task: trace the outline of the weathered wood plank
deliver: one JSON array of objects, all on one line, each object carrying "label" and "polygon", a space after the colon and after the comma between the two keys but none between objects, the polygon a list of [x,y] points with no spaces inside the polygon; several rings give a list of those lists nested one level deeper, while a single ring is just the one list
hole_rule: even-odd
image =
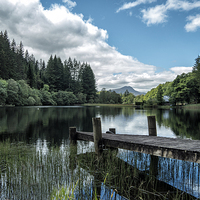
[{"label": "weathered wood plank", "polygon": [[[135,151],[152,155],[165,157],[183,160],[200,163],[200,141],[196,140],[192,140],[175,138],[170,138],[154,136],[139,135],[117,134],[108,134],[102,133],[102,141],[105,146],[108,146],[118,148],[126,149]],[[77,135],[77,139],[80,140],[94,141],[92,132],[79,132],[78,130]]]}]

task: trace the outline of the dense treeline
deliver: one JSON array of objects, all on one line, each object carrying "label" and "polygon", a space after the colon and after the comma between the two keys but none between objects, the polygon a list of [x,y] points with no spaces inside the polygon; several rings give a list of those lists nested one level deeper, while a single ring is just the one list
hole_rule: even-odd
[{"label": "dense treeline", "polygon": [[110,91],[106,91],[106,89],[104,88],[98,93],[98,97],[97,99],[98,103],[109,104],[133,104],[135,99],[135,96],[127,90],[126,90],[124,94],[118,94],[114,91],[108,90]]},{"label": "dense treeline", "polygon": [[[144,95],[141,95],[135,96],[127,91],[123,94],[116,94],[115,92],[107,91],[106,92],[104,88],[99,94],[99,102],[102,103],[114,103],[133,104],[147,106],[155,106],[162,105],[166,102],[168,102],[172,105],[181,105],[185,103],[187,104],[196,103],[200,103],[200,56],[198,56],[195,61],[195,63],[193,67],[193,71],[188,73],[181,73],[183,74],[177,76],[172,82],[167,82],[163,84],[159,84],[156,88],[154,88],[149,91]],[[117,98],[114,97],[116,96]]]},{"label": "dense treeline", "polygon": [[118,94],[114,91],[106,91],[106,90],[104,87],[98,94],[98,103],[109,104],[120,104],[122,103],[122,99],[120,94]]},{"label": "dense treeline", "polygon": [[122,104],[142,104],[148,106],[153,106],[162,105],[167,98],[170,104],[176,105],[180,103],[200,103],[200,56],[197,57],[192,72],[185,74],[178,75],[174,81],[161,84],[144,95],[135,96],[127,91],[123,94],[118,94],[113,91],[107,91],[103,88],[98,94],[96,90],[95,76],[89,64],[85,63],[81,63],[74,59],[69,58],[63,62],[59,57],[51,55],[47,63],[47,65],[42,59],[39,61],[35,59],[34,55],[29,55],[28,50],[24,51],[22,41],[18,46],[13,38],[11,43],[6,30],[4,33],[0,31],[0,105],[10,104],[15,105],[68,105],[84,103],[91,103]]},{"label": "dense treeline", "polygon": [[63,63],[59,57],[51,55],[46,66],[43,60],[38,61],[34,57],[34,55],[29,55],[27,50],[24,52],[23,44],[17,45],[14,39],[10,43],[8,36],[7,31],[0,33],[0,97],[0,105],[8,104],[17,105],[68,105],[78,103],[83,103],[88,102],[93,103],[97,97],[96,92],[95,76],[89,64],[79,62],[75,59],[70,58]]},{"label": "dense treeline", "polygon": [[159,104],[162,105],[164,101],[164,96],[167,98],[170,104],[175,105],[186,103],[188,104],[193,103],[199,103],[200,101],[200,56],[198,56],[195,61],[195,63],[193,67],[193,71],[188,73],[181,73],[183,74],[177,76],[172,82],[167,82],[163,84],[161,84],[144,95],[137,96],[135,99],[135,102],[143,102],[144,104],[145,105],[154,106]]}]

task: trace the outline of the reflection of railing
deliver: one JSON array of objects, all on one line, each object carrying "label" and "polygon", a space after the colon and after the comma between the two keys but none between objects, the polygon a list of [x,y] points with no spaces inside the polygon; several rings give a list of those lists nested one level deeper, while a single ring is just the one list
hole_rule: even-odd
[{"label": "reflection of railing", "polygon": [[[93,132],[84,132],[76,131],[76,128],[70,128],[70,139],[71,143],[75,143],[78,140],[94,141],[95,152],[76,155],[76,159],[71,158],[71,168],[74,169],[78,159],[79,164],[83,169],[86,168],[94,177],[94,185],[99,196],[101,193],[101,184],[97,183],[100,181],[102,184],[104,177],[100,176],[102,171],[110,175],[110,177],[115,177],[104,185],[112,186],[112,188],[117,188],[118,194],[123,195],[129,190],[129,195],[134,196],[136,190],[145,191],[149,194],[156,195],[161,194],[167,197],[167,195],[172,195],[171,197],[184,195],[184,199],[195,199],[195,197],[191,196],[192,192],[187,194],[187,190],[182,190],[183,188],[176,184],[170,184],[167,178],[161,179],[161,172],[165,169],[160,170],[160,164],[162,164],[157,156],[169,157],[181,159],[185,160],[189,160],[188,152],[191,154],[192,151],[185,152],[186,151],[175,146],[175,144],[184,144],[183,140],[179,139],[173,139],[169,138],[157,137],[156,128],[155,117],[150,116],[148,119],[149,136],[129,135],[115,134],[115,129],[109,129],[106,134],[101,132],[101,118],[93,118]],[[150,154],[149,165],[147,169],[145,166],[145,171],[141,170],[136,165],[132,164],[138,161],[136,156],[135,160],[130,164],[126,161],[116,156],[118,151],[118,148],[127,149],[143,153]],[[123,178],[124,184],[116,185],[116,183],[120,182],[119,175]],[[103,150],[105,148],[111,149],[114,155],[108,154],[111,152]],[[111,164],[110,171],[107,170],[109,161],[106,160],[110,160]],[[145,188],[139,188],[142,184]],[[124,166],[124,169],[121,169],[120,166]],[[185,153],[178,155],[182,151]],[[133,173],[137,170],[137,175]],[[155,194],[150,191],[156,191]],[[119,190],[122,186],[123,185],[123,189]],[[133,180],[137,180],[136,184]],[[147,186],[143,184],[147,182]],[[155,199],[154,197],[147,199]],[[173,146],[174,144],[174,148],[170,148]],[[135,178],[139,176],[139,179]],[[198,155],[196,154],[196,159]],[[91,157],[95,158],[91,159]],[[92,163],[93,159],[94,163]]]},{"label": "reflection of railing", "polygon": [[[129,199],[173,199],[173,197],[184,196],[184,199],[196,199],[192,196],[174,187],[167,183],[156,178],[157,173],[154,169],[158,164],[158,157],[152,155],[150,160],[151,164],[150,169],[146,171],[140,171],[137,167],[130,164],[121,159],[116,156],[116,151],[105,150],[102,153],[97,162],[96,155],[94,152],[89,152],[82,154],[77,155],[76,159],[79,166],[87,171],[94,177],[92,189],[94,194],[95,192],[99,198],[106,189],[102,190],[102,185],[113,189],[112,194],[114,193],[125,197]],[[103,199],[111,199],[108,195],[108,198]],[[73,165],[73,170],[75,167]],[[152,167],[154,168],[152,171]]]},{"label": "reflection of railing", "polygon": [[116,134],[107,134],[101,132],[101,122],[100,118],[93,118],[93,132],[84,132],[76,131],[76,128],[70,128],[70,137],[72,141],[81,140],[94,141],[95,149],[97,154],[102,150],[103,146],[126,149],[148,154],[158,156],[177,159],[194,162],[200,163],[200,141],[192,140],[187,140],[176,138],[169,138],[153,136],[151,135],[156,135],[155,117],[148,117],[149,132],[149,136],[140,135]]}]

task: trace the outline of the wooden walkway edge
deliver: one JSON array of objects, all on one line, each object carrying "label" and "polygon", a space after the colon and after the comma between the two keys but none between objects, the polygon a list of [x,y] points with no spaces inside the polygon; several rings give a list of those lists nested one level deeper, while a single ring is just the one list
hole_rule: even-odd
[{"label": "wooden walkway edge", "polygon": [[[193,162],[200,163],[200,141],[196,140],[192,140],[175,138],[170,138],[154,136],[142,135],[117,134],[110,134],[102,133],[102,144],[106,146],[125,149],[143,153],[158,156],[170,158],[183,160]],[[92,132],[83,132],[77,131],[76,134],[76,139],[79,140],[94,141],[94,137]]]}]

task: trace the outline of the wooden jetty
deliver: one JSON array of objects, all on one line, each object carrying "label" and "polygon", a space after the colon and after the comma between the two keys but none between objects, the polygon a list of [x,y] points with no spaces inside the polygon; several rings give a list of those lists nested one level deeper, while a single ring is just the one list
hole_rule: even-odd
[{"label": "wooden jetty", "polygon": [[[155,116],[148,116],[149,135],[141,135],[119,134],[113,134],[101,133],[101,127],[100,118],[93,118],[93,132],[86,132],[76,131],[76,128],[70,128],[70,135],[71,141],[81,140],[92,141],[95,143],[95,152],[100,151],[104,146],[109,147],[120,148],[134,151],[152,155],[170,158],[183,160],[193,162],[200,163],[200,141],[196,140],[182,139],[178,138],[174,138],[158,137],[156,131],[156,127]],[[95,123],[95,120],[99,122]],[[99,124],[96,127],[95,124]]]}]

